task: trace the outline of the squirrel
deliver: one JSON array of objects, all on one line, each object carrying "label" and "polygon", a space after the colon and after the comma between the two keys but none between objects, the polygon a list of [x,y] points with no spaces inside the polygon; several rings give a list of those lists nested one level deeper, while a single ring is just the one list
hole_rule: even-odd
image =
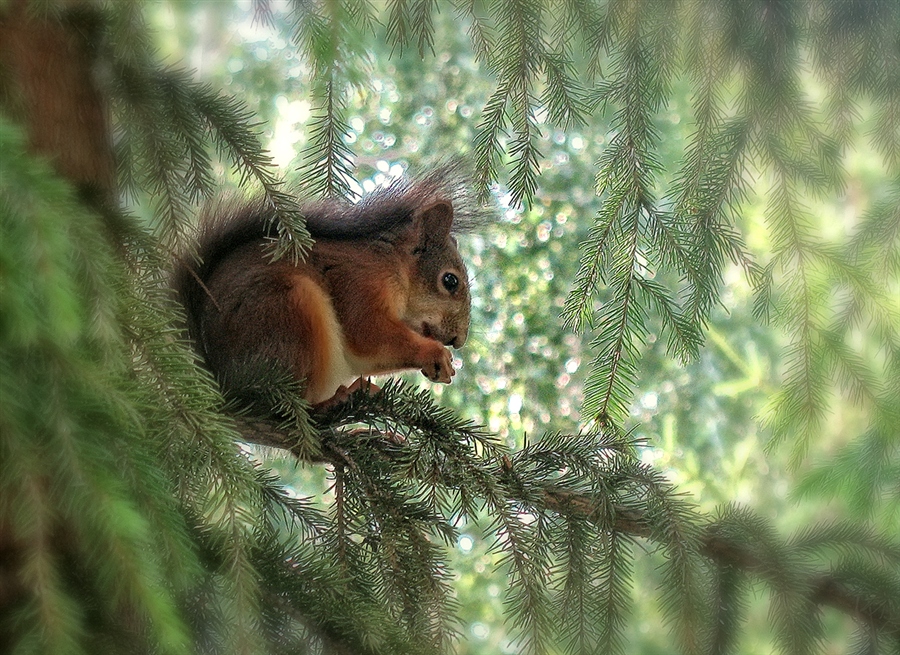
[{"label": "squirrel", "polygon": [[453,234],[472,227],[477,214],[467,202],[461,181],[445,168],[417,181],[400,180],[354,204],[339,199],[299,204],[314,243],[304,261],[272,260],[269,247],[276,236],[275,211],[262,200],[213,206],[200,219],[195,255],[176,258],[173,286],[185,310],[188,336],[226,395],[236,395],[261,371],[276,369],[287,372],[303,385],[303,397],[312,405],[325,405],[347,393],[349,383],[378,374],[418,368],[433,382],[450,383],[455,372],[449,347],[460,348],[467,340],[470,316],[469,280]]}]

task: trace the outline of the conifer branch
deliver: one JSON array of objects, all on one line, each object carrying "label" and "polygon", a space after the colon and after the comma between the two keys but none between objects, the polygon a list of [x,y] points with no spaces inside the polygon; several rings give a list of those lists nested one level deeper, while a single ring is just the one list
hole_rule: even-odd
[{"label": "conifer branch", "polygon": [[465,0],[467,1],[458,3],[458,11],[461,16],[469,19],[470,25],[468,34],[472,42],[473,50],[479,61],[490,62],[492,54],[495,51],[494,46],[495,41],[490,26],[486,20],[480,16],[476,10],[478,4],[476,0]]},{"label": "conifer branch", "polygon": [[368,2],[357,1],[344,3],[312,3],[296,1],[292,3],[294,19],[293,39],[310,63],[312,70],[312,95],[315,100],[308,147],[304,155],[300,178],[310,194],[321,197],[347,197],[350,193],[350,183],[352,179],[352,152],[343,139],[350,129],[344,117],[344,95],[349,84],[350,67],[365,60],[358,36],[353,32],[358,28],[365,28],[370,21]]},{"label": "conifer branch", "polygon": [[503,153],[503,148],[500,135],[504,133],[504,127],[506,120],[506,107],[511,91],[507,83],[501,82],[489,98],[482,111],[482,118],[476,127],[476,132],[474,143],[475,172],[479,188],[479,197],[482,201],[489,196],[489,184],[497,175],[499,160]]},{"label": "conifer branch", "polygon": [[398,46],[401,55],[405,46],[410,42],[414,42],[420,58],[424,58],[427,51],[434,55],[434,36],[433,13],[439,9],[435,0],[392,0],[389,4],[389,16],[387,26],[387,37]]},{"label": "conifer branch", "polygon": [[[785,554],[800,556],[811,547],[810,537],[801,536],[780,546],[779,554],[768,555],[754,547],[752,539],[722,530],[720,521],[713,521],[686,542],[684,537],[675,538],[659,529],[659,521],[648,509],[621,502],[609,503],[603,494],[597,494],[552,483],[542,483],[537,487],[521,485],[521,480],[529,478],[520,473],[514,460],[503,460],[494,472],[486,471],[488,477],[502,481],[502,488],[509,499],[536,513],[548,512],[596,524],[597,529],[611,531],[626,540],[643,539],[663,546],[687,543],[696,538],[696,552],[718,567],[747,574],[769,576],[773,565],[783,566]],[[791,588],[805,590],[797,601],[837,609],[875,630],[889,634],[900,634],[900,605],[880,602],[855,590],[836,574],[821,572],[797,578]],[[237,423],[243,438],[251,442],[290,450],[291,440],[271,424],[258,423],[251,425],[239,417]],[[507,530],[512,540],[525,538],[517,532],[518,519],[510,516],[493,502],[496,529]],[[398,456],[395,439],[383,433],[380,438],[367,437],[369,442],[388,462]],[[870,535],[866,537],[874,548],[890,554],[895,567],[900,561],[900,545]],[[538,606],[531,605],[522,610],[530,617],[525,625],[532,627],[544,620]],[[605,623],[608,643],[615,644],[617,619],[611,614]],[[523,544],[513,543],[509,556],[514,566],[531,567],[538,563],[514,560]],[[315,461],[341,464],[346,456],[331,450]],[[845,539],[855,533],[838,530],[832,532],[834,538]],[[523,583],[529,579],[529,573],[523,568],[519,574]],[[530,597],[536,604],[538,591],[532,588]],[[530,466],[525,459],[520,466]]]}]

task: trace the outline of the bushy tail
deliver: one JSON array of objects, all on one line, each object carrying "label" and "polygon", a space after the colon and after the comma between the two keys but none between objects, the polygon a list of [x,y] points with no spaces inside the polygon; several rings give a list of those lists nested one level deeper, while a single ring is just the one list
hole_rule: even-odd
[{"label": "bushy tail", "polygon": [[265,238],[277,238],[277,231],[274,221],[274,211],[260,202],[223,201],[207,207],[200,221],[198,237],[192,248],[185,248],[175,259],[171,284],[177,299],[184,309],[187,335],[205,361],[206,355],[200,322],[205,302],[209,300],[216,302],[205,285],[214,270],[224,258],[245,244]]}]

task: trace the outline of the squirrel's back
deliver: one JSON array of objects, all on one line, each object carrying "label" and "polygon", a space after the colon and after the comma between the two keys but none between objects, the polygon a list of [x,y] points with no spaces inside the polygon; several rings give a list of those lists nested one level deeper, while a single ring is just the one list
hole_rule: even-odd
[{"label": "squirrel's back", "polygon": [[[469,180],[449,165],[440,167],[425,177],[413,180],[401,179],[386,187],[365,196],[357,203],[336,199],[299,203],[308,230],[313,239],[348,240],[367,240],[388,239],[411,224],[416,210],[436,201],[447,201],[454,206],[453,232],[467,232],[485,221],[484,212],[470,200]],[[195,255],[197,265],[191,265],[187,257],[176,268],[176,289],[180,292],[183,285],[192,286],[191,281],[205,280],[223,258],[249,242],[277,238],[276,211],[263,197],[248,201],[231,199],[221,200],[207,205],[200,218]]]}]

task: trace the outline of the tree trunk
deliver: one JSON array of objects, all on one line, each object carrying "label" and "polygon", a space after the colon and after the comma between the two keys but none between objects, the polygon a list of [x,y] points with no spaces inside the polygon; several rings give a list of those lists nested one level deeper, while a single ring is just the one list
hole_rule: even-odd
[{"label": "tree trunk", "polygon": [[110,139],[108,108],[96,82],[95,55],[101,33],[99,12],[91,1],[69,0],[58,3],[58,11],[40,13],[29,8],[27,0],[11,0],[0,13],[0,100],[5,110],[26,127],[30,147],[34,153],[47,158],[61,175],[70,180],[89,203],[109,207],[114,199],[115,168]]}]

